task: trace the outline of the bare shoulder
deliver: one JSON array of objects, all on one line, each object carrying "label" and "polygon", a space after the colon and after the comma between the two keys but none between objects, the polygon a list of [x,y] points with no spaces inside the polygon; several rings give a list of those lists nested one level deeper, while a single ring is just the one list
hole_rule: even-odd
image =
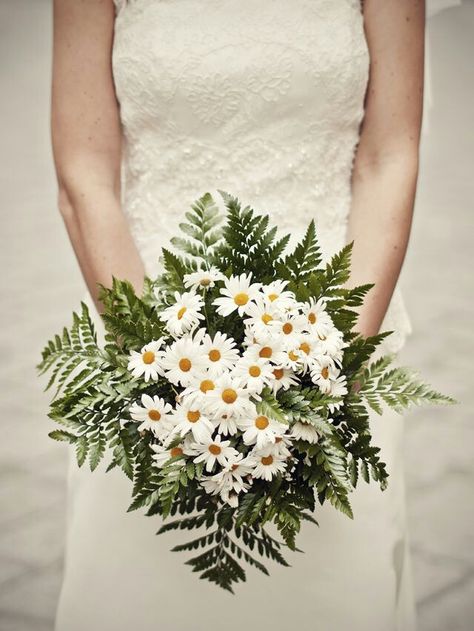
[{"label": "bare shoulder", "polygon": [[364,143],[368,149],[390,153],[410,144],[416,149],[418,143],[421,123],[423,92],[425,11],[425,2],[421,0],[364,0],[363,8],[366,36],[370,54],[370,73],[366,99],[366,110],[363,129]]},{"label": "bare shoulder", "polygon": [[60,173],[66,171],[71,163],[88,162],[94,157],[108,163],[108,169],[115,172],[120,152],[120,121],[112,70],[112,52],[115,16],[114,0],[54,0],[52,103],[51,114],[53,149]]}]

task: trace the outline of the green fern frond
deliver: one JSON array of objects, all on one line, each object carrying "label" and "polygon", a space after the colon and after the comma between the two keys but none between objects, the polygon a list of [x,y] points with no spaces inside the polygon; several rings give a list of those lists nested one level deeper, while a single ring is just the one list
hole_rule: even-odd
[{"label": "green fern frond", "polygon": [[319,499],[322,504],[326,499],[336,508],[351,518],[353,518],[353,514],[348,497],[351,487],[350,479],[348,469],[347,453],[341,447],[335,438],[328,438],[321,441],[315,447],[315,451],[314,462],[316,466],[313,468],[307,480],[316,487]]},{"label": "green fern frond", "polygon": [[[50,378],[46,386],[46,390],[56,385],[55,399],[62,390],[67,388],[68,395],[74,389],[78,382],[85,377],[86,371],[91,375],[95,375],[107,364],[106,357],[97,344],[97,338],[95,328],[90,316],[87,305],[81,303],[81,314],[73,313],[73,323],[70,330],[64,329],[61,337],[57,335],[48,342],[42,353],[42,359],[37,368],[40,375],[50,370],[52,371]],[[81,372],[77,372],[79,368],[83,368]]]},{"label": "green fern frond", "polygon": [[286,425],[289,423],[284,409],[280,405],[276,397],[274,396],[269,388],[265,388],[260,394],[261,400],[256,402],[256,408],[258,413],[266,416]]},{"label": "green fern frond", "polygon": [[301,281],[305,281],[309,278],[310,274],[316,271],[321,262],[321,254],[318,242],[316,236],[316,230],[314,221],[312,219],[301,242],[295,248],[293,252],[287,255],[283,261],[277,264],[277,270],[280,277],[289,281],[291,286],[295,286]]},{"label": "green fern frond", "polygon": [[226,223],[223,229],[223,242],[216,250],[214,262],[217,266],[224,271],[237,275],[250,272],[255,280],[261,282],[269,282],[274,278],[276,265],[286,247],[290,237],[286,236],[276,241],[276,228],[268,228],[269,217],[257,215],[249,206],[243,208],[237,198],[223,191],[219,191],[224,201],[227,212]]},{"label": "green fern frond", "polygon": [[133,435],[130,430],[130,427],[125,427],[117,431],[110,443],[110,446],[113,450],[113,456],[114,460],[117,464],[127,476],[129,479],[133,479],[134,459],[133,449],[134,445]]},{"label": "green fern frond", "polygon": [[434,405],[443,405],[457,403],[452,397],[442,394],[432,389],[426,384],[418,380],[417,375],[408,368],[400,367],[389,370],[378,370],[372,378],[366,383],[359,393],[363,398],[368,399],[370,405],[370,399],[383,402],[389,407],[400,413],[404,410],[414,405],[421,405],[425,404]]},{"label": "green fern frond", "polygon": [[190,256],[201,260],[209,266],[211,263],[213,252],[222,237],[222,232],[219,226],[222,220],[220,213],[215,201],[210,193],[205,193],[202,197],[195,201],[191,206],[192,212],[187,212],[185,216],[188,221],[180,223],[180,230],[184,233],[185,237],[176,237],[171,239],[171,243],[179,250]]},{"label": "green fern frond", "polygon": [[350,376],[354,373],[358,372],[369,360],[381,342],[393,332],[390,331],[386,331],[366,338],[360,335],[356,335],[351,341],[349,345],[344,351],[343,366],[344,372]]},{"label": "green fern frond", "polygon": [[315,415],[326,417],[329,406],[341,403],[341,397],[337,396],[331,396],[322,392],[318,388],[314,387],[295,388],[291,388],[278,394],[278,400],[286,415],[287,414],[290,420],[300,420],[305,421],[306,419],[311,422],[311,417]]},{"label": "green fern frond", "polygon": [[337,294],[337,289],[344,285],[349,280],[350,274],[350,268],[353,243],[349,243],[343,247],[340,251],[333,255],[330,261],[326,266],[321,276],[321,293],[326,299],[333,295]]},{"label": "green fern frond", "polygon": [[351,289],[344,289],[343,294],[346,308],[351,308],[358,307],[362,305],[365,298],[368,293],[374,286],[374,284],[364,284],[355,287]]},{"label": "green fern frond", "polygon": [[[136,295],[132,285],[127,281],[120,281],[114,278],[112,288],[101,287],[100,297],[104,304],[105,308],[102,318],[108,333],[107,341],[109,345],[106,349],[112,351],[111,357],[115,357],[116,353],[140,348],[151,341],[158,339],[163,335],[164,324],[160,319],[156,307],[147,300]],[[174,262],[175,258],[170,258],[170,265]]]}]

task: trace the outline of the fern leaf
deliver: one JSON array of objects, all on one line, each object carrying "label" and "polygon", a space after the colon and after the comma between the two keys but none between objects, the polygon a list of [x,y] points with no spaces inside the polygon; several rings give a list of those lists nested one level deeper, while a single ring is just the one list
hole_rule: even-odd
[{"label": "fern leaf", "polygon": [[292,285],[308,279],[311,273],[317,269],[321,262],[321,252],[317,240],[314,219],[310,223],[302,240],[296,247],[293,252],[286,257],[283,262],[277,264],[277,269],[281,277],[290,281]]}]

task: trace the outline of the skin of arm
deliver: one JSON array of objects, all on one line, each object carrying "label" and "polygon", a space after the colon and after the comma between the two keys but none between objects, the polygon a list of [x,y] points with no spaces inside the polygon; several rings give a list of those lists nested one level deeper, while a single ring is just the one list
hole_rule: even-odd
[{"label": "skin of arm", "polygon": [[356,330],[365,336],[378,334],[400,273],[409,240],[418,173],[419,143],[422,116],[425,18],[424,3],[418,0],[364,0],[364,21],[371,62],[364,117],[352,175],[352,205],[349,218],[347,240],[354,241],[351,276],[348,286],[375,283],[359,312]]},{"label": "skin of arm", "polygon": [[114,26],[114,6],[112,0],[54,0],[53,61],[51,107],[51,131],[53,152],[58,184],[58,205],[87,286],[99,311],[101,307],[98,298],[98,283],[110,286],[113,276],[130,281],[138,293],[142,291],[145,272],[142,261],[132,238],[120,201],[121,125],[112,74],[111,61]]}]

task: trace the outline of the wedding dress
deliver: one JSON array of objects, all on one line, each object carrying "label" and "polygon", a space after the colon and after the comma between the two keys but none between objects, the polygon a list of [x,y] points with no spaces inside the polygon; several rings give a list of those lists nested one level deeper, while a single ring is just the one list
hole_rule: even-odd
[{"label": "wedding dress", "polygon": [[[160,246],[166,244],[191,203],[205,191],[227,190],[259,211],[269,212],[274,223],[297,238],[314,217],[325,257],[343,245],[351,198],[350,177],[364,106],[369,60],[359,0],[117,0],[112,63],[124,135],[123,168],[123,207],[149,274],[156,272]],[[64,579],[57,612],[56,631],[217,631],[286,631],[293,626],[303,631],[413,631],[415,623],[406,527],[402,453],[403,419],[392,412],[371,419],[375,444],[380,446],[390,474],[389,488],[383,494],[375,484],[361,484],[353,495],[354,522],[327,505],[317,511],[320,527],[305,524],[297,544],[305,553],[289,553],[290,569],[272,565],[270,578],[249,570],[247,583],[239,586],[235,597],[198,578],[183,563],[186,555],[169,552],[178,534],[154,536],[160,519],[145,517],[141,512],[125,513],[130,499],[130,482],[117,469],[105,474],[105,466],[92,474],[70,459],[68,528]],[[396,290],[382,329],[396,332],[385,341],[383,351],[397,352],[411,329],[400,293]]]}]

